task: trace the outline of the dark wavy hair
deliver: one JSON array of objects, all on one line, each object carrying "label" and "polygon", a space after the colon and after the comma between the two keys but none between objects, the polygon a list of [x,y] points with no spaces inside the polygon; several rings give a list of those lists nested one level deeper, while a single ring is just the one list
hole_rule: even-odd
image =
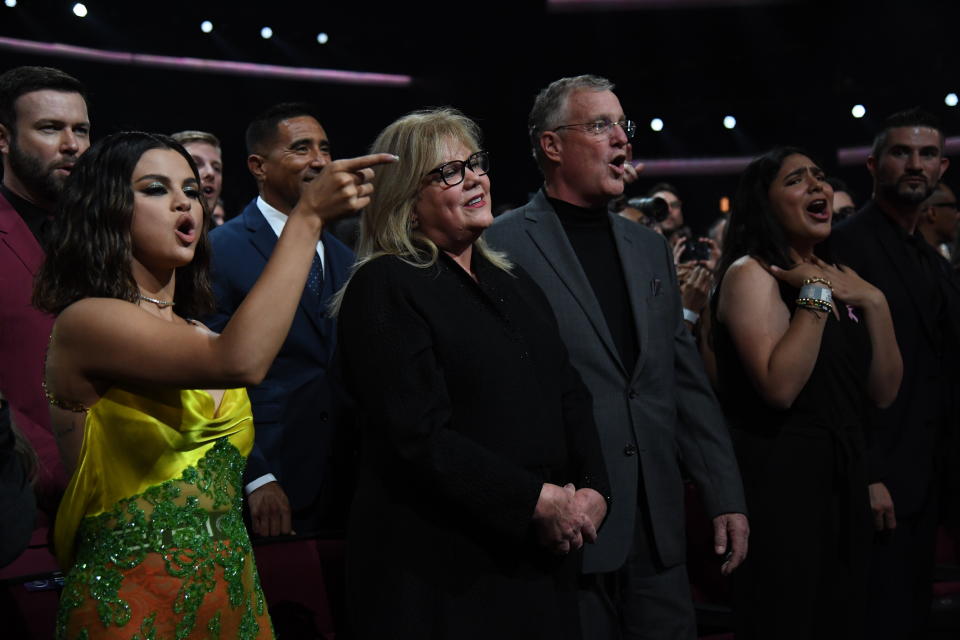
[{"label": "dark wavy hair", "polygon": [[[88,297],[106,297],[138,302],[139,288],[132,274],[131,224],[133,216],[132,174],[143,153],[153,149],[170,149],[180,154],[187,161],[199,184],[200,178],[195,163],[183,147],[173,139],[164,135],[132,131],[117,133],[100,140],[81,156],[65,184],[53,226],[46,259],[37,276],[32,301],[38,309],[56,314],[77,300]],[[210,215],[204,200],[200,198],[204,219],[191,263],[176,270],[175,302],[178,315],[196,317],[212,312],[215,307],[209,271],[210,247],[206,232]]]},{"label": "dark wavy hair", "polygon": [[718,272],[720,280],[731,264],[744,255],[750,255],[769,265],[774,265],[786,269],[795,265],[789,256],[789,247],[786,235],[770,204],[769,190],[785,159],[792,155],[799,154],[811,157],[809,153],[795,147],[784,146],[775,148],[753,160],[741,174],[723,244],[723,254]]}]

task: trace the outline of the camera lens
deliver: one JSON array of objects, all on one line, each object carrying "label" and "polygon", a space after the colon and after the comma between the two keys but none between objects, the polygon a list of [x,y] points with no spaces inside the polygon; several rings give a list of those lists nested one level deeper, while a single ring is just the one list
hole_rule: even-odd
[{"label": "camera lens", "polygon": [[633,198],[627,201],[627,206],[641,211],[643,215],[655,222],[659,223],[667,219],[669,215],[669,206],[664,198],[658,197],[639,197]]}]

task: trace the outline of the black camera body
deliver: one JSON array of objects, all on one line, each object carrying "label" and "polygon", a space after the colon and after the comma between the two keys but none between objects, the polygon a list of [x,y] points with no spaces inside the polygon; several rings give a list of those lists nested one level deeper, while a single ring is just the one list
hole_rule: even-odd
[{"label": "black camera body", "polygon": [[706,261],[710,259],[711,251],[711,247],[705,242],[691,238],[686,242],[679,259],[681,263],[688,262]]}]

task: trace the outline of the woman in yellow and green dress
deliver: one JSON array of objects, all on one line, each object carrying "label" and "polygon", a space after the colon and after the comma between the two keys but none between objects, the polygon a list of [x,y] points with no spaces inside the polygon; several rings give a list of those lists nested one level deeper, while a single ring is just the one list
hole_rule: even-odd
[{"label": "woman in yellow and green dress", "polygon": [[51,423],[71,480],[57,516],[54,535],[57,557],[67,574],[56,622],[57,638],[222,638],[259,639],[273,636],[241,514],[241,475],[254,438],[251,412],[244,386],[257,383],[265,375],[289,329],[306,280],[324,220],[364,207],[371,192],[372,166],[393,156],[371,156],[331,163],[320,177],[306,184],[261,278],[220,335],[190,319],[212,310],[209,274],[208,213],[203,204],[196,167],[184,148],[166,136],[127,131],[102,140],[82,156],[67,180],[47,260],[39,275],[33,303],[57,316],[47,357],[46,388],[51,407]]}]

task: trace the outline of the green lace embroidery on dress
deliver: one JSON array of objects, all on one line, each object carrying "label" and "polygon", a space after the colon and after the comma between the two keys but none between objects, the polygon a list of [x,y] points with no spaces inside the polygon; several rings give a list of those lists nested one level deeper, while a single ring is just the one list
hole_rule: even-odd
[{"label": "green lace embroidery on dress", "polygon": [[156,613],[153,613],[145,618],[142,622],[138,633],[133,636],[132,640],[156,640],[156,632],[155,627]]},{"label": "green lace embroidery on dress", "polygon": [[[169,575],[181,579],[182,584],[171,606],[179,618],[175,637],[180,640],[193,633],[204,597],[216,589],[216,568],[222,566],[230,606],[235,609],[243,607],[238,638],[242,640],[254,639],[259,631],[258,616],[263,616],[265,605],[258,577],[252,563],[252,550],[241,515],[242,497],[240,488],[245,459],[224,437],[193,467],[187,467],[179,478],[150,487],[142,494],[121,500],[112,510],[83,520],[77,535],[78,559],[66,578],[57,617],[57,638],[65,638],[71,612],[89,599],[95,600],[99,619],[104,625],[122,627],[131,621],[131,607],[118,595],[124,572],[139,566],[150,553],[159,554]],[[155,624],[157,611],[143,620],[135,640],[157,639]],[[221,619],[219,611],[206,626],[211,638],[220,638]],[[244,576],[249,580],[252,570],[251,590],[244,587]],[[200,499],[195,492],[203,496],[207,508],[201,508]]]},{"label": "green lace embroidery on dress", "polygon": [[221,625],[220,624],[220,612],[217,612],[211,619],[208,623],[207,628],[210,633],[210,640],[219,640],[220,638]]}]

